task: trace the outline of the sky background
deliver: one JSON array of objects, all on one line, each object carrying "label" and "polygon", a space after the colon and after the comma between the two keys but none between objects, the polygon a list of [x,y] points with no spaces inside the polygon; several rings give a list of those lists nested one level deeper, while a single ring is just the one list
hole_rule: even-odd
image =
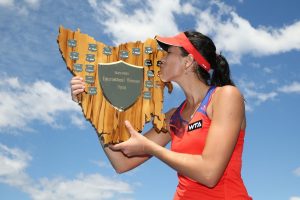
[{"label": "sky background", "polygon": [[[176,172],[155,158],[127,173],[119,175],[113,170],[98,141],[95,130],[84,117],[79,106],[71,100],[69,82],[72,76],[67,69],[58,49],[56,39],[60,24],[74,31],[78,28],[98,40],[109,45],[152,38],[158,34],[166,36],[174,35],[180,31],[194,29],[210,36],[215,42],[217,48],[228,60],[231,67],[233,79],[246,98],[247,122],[247,129],[244,148],[242,176],[249,193],[255,200],[300,200],[300,119],[300,54],[300,2],[296,0],[283,1],[275,0],[228,0],[224,1],[134,0],[123,1],[119,0],[102,1],[98,0],[59,1],[43,0],[0,0],[0,183],[0,200],[7,200],[129,200],[172,199],[177,183]],[[185,98],[176,85],[173,94],[165,94],[164,111],[176,106]],[[146,131],[152,125],[146,125]]]}]

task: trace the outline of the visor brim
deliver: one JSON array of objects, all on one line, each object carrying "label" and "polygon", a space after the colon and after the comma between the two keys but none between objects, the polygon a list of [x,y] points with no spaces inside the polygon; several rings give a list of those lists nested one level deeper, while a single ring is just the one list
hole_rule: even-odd
[{"label": "visor brim", "polygon": [[163,50],[167,51],[170,46],[174,46],[181,47],[180,43],[179,45],[177,38],[176,40],[176,37],[164,37],[156,36],[155,38],[159,45]]}]

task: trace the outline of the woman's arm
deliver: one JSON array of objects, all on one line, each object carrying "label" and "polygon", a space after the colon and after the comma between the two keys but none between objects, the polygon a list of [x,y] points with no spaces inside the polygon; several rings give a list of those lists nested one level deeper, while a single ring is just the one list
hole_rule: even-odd
[{"label": "woman's arm", "polygon": [[[139,147],[134,151],[139,152],[138,155],[134,156],[129,156],[123,153],[122,151],[118,150],[113,150],[113,148],[109,148],[113,145],[103,147],[105,146],[102,145],[105,152],[112,165],[116,171],[118,173],[122,173],[130,170],[140,165],[149,159],[152,156],[145,152],[143,147]],[[153,128],[146,132],[143,136],[146,138],[150,141],[151,141],[155,144],[164,148],[164,146],[170,142],[171,138],[169,132],[165,133],[157,133]],[[166,114],[166,120],[167,126],[168,128],[169,120],[170,118],[175,110],[176,109],[170,109]]]},{"label": "woman's arm", "polygon": [[[139,151],[141,155],[134,156],[130,157],[126,155],[121,151],[117,150],[112,150],[110,147],[112,146],[106,146],[104,147],[102,143],[102,145],[104,150],[107,156],[117,173],[122,173],[130,170],[140,165],[146,161],[150,158],[151,158],[151,155],[147,154],[142,150],[144,149],[137,149],[137,151]],[[144,137],[151,141],[155,144],[162,147],[162,148],[167,144],[168,144],[171,139],[170,134],[168,133],[157,133],[153,128],[144,134]]]},{"label": "woman's arm", "polygon": [[[151,157],[151,156],[144,153],[142,153],[143,155],[136,156],[134,157],[130,157],[126,156],[123,152],[115,150],[110,149],[109,146],[104,146],[102,143],[102,146],[107,156],[117,173],[122,173],[132,169],[138,166],[143,163]],[[153,128],[148,131],[148,132],[144,134],[145,138],[159,146],[165,146],[171,139],[170,134],[168,133],[157,133]],[[82,78],[77,76],[78,77],[73,77],[70,82],[71,89],[71,93],[73,101],[78,102],[77,95],[83,92],[85,86],[84,82]],[[169,119],[175,110],[176,109],[172,109],[166,113],[166,120],[167,126],[168,128]],[[142,152],[141,150],[140,153]]]},{"label": "woman's arm", "polygon": [[148,154],[156,157],[174,169],[181,174],[190,178],[209,187],[214,187],[217,183],[222,175],[230,159],[238,137],[244,117],[244,101],[239,91],[235,87],[229,86],[224,86],[215,95],[212,103],[211,103],[213,114],[211,120],[211,124],[204,149],[201,155],[195,155],[173,152],[156,144],[153,142],[148,140],[140,135],[137,135],[127,122],[127,126],[131,134],[132,141],[125,142],[114,146],[115,149],[121,150],[126,154],[130,156],[136,154],[133,147],[134,145],[143,144],[144,152]]}]

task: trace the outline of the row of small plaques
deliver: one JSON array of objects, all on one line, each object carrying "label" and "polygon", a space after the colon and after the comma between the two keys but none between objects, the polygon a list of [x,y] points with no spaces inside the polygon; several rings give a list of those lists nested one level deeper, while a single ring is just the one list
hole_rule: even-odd
[{"label": "row of small plaques", "polygon": [[[97,88],[93,86],[89,86],[91,87],[88,87],[88,94],[91,95],[96,95],[97,93]],[[94,83],[94,76],[86,76],[85,79],[86,83],[90,84]],[[151,92],[149,91],[145,91],[143,97],[146,99],[151,99]],[[147,88],[153,87],[153,83],[150,81],[146,81],[146,83],[145,83]]]},{"label": "row of small plaques", "polygon": [[[88,94],[91,95],[96,95],[97,93],[97,88],[94,86],[90,86],[92,87],[88,87]],[[151,99],[151,92],[147,91],[146,90],[143,94],[143,98],[146,99]]]},{"label": "row of small plaques", "polygon": [[147,88],[151,88],[155,87],[156,88],[161,86],[160,82],[158,81],[157,80],[155,84],[154,85],[152,81],[148,80],[146,81],[145,82],[145,87]]},{"label": "row of small plaques", "polygon": [[[77,72],[82,72],[83,70],[83,66],[84,65],[80,64],[77,63],[73,65],[74,71]],[[95,71],[94,69],[94,65],[90,64],[86,64],[85,67],[85,71],[89,73],[93,73]],[[147,76],[150,77],[154,77],[154,73],[153,70],[148,70],[147,72]]]},{"label": "row of small plaques", "polygon": [[[125,59],[129,57],[129,51],[125,50],[120,50],[119,53],[120,58],[124,58]],[[132,48],[132,55],[138,56],[142,53],[141,52],[140,48]],[[103,54],[107,55],[108,56],[112,54],[112,52],[111,48],[107,47],[104,47],[103,50]],[[151,47],[145,47],[145,53],[148,54],[152,54],[153,52],[153,48]],[[157,49],[157,50],[161,51],[163,50],[162,48],[158,46]]]},{"label": "row of small plaques", "polygon": [[[93,86],[89,87],[88,88],[88,94],[91,95],[96,95],[97,93],[97,88]],[[143,98],[146,99],[151,99],[151,92],[147,91],[145,91],[143,95]]]},{"label": "row of small plaques", "polygon": [[[75,61],[79,59],[79,53],[77,52],[70,52],[70,58],[71,60],[75,60]],[[95,60],[95,55],[93,54],[86,54],[86,61],[90,62],[94,62]],[[144,64],[144,65],[149,67],[152,66],[152,60],[150,59],[145,59]],[[161,65],[161,61],[159,61],[161,60],[157,61],[157,66],[160,66]],[[128,55],[127,57],[123,55],[120,55],[120,57],[124,58],[128,58]]]},{"label": "row of small plaques", "polygon": [[[94,52],[98,51],[97,50],[97,44],[88,44],[88,50]],[[69,47],[76,47],[77,45],[77,41],[73,39],[69,39],[68,42],[67,41]],[[110,47],[104,47],[103,50],[103,54],[107,55],[111,55],[112,53],[112,51]],[[132,54],[135,55],[140,55],[141,53],[140,48],[132,48]],[[146,54],[150,54],[154,52],[153,51],[152,47],[145,47],[145,52]],[[157,49],[157,50],[161,51],[163,50],[158,44]],[[126,52],[127,52],[128,55],[128,51],[123,51]],[[122,54],[121,52],[120,54]]]},{"label": "row of small plaques", "polygon": [[[92,87],[88,87],[88,94],[91,95],[96,95],[97,93],[97,88],[94,86],[90,86]],[[151,92],[149,91],[145,91],[143,94],[143,98],[145,99],[149,99],[147,100],[151,99],[152,95],[151,97]]]},{"label": "row of small plaques", "polygon": [[[75,73],[76,72],[81,72],[83,71],[82,66],[84,65],[80,64],[77,63],[73,65]],[[90,64],[85,65],[86,67],[85,66],[85,71],[89,73],[93,73],[94,71],[94,65]]]},{"label": "row of small plaques", "polygon": [[[70,59],[73,60],[78,60],[79,58],[79,53],[77,52],[70,52]],[[90,62],[94,62],[95,60],[95,55],[93,54],[86,54],[86,61]]]},{"label": "row of small plaques", "polygon": [[[97,45],[95,44],[88,44],[88,50],[94,52],[98,51],[97,50]],[[77,41],[72,39],[69,39],[68,42],[67,41],[69,47],[76,47],[77,45]]]}]

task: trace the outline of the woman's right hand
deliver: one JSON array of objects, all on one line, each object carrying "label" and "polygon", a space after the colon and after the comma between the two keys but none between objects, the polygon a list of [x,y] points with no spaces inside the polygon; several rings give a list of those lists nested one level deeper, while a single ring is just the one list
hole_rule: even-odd
[{"label": "woman's right hand", "polygon": [[71,90],[72,100],[78,103],[79,101],[78,97],[77,95],[82,93],[84,91],[85,85],[83,78],[78,76],[76,76],[71,79],[70,84]]}]

